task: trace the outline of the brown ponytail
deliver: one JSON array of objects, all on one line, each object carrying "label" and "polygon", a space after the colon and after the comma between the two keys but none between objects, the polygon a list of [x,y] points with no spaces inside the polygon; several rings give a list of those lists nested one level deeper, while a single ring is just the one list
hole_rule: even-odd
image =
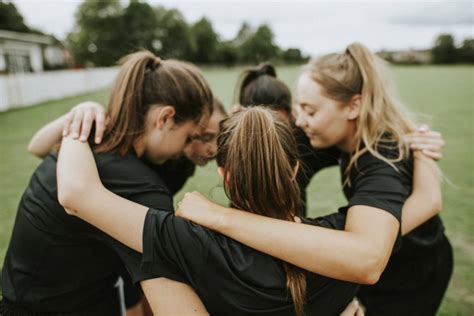
[{"label": "brown ponytail", "polygon": [[144,133],[145,119],[149,109],[153,106],[171,105],[176,109],[175,123],[180,123],[188,120],[199,121],[203,115],[210,115],[212,111],[212,105],[213,99],[211,90],[201,73],[195,66],[184,62],[173,60],[162,60],[146,50],[126,56],[122,61],[122,65],[110,97],[108,113],[109,119],[108,125],[104,134],[104,141],[97,148],[98,152],[118,151],[122,156],[131,149],[135,140]]},{"label": "brown ponytail", "polygon": [[[218,137],[218,151],[216,156],[217,164],[225,169],[224,179],[229,179],[224,186],[227,195],[233,204],[244,210],[266,216],[291,221],[298,214],[300,199],[299,186],[295,178],[295,169],[298,163],[296,143],[291,128],[285,123],[279,120],[276,113],[262,107],[251,107],[237,112],[221,123],[221,132]],[[287,279],[287,286],[292,296],[297,316],[304,315],[304,308],[306,293],[306,278],[303,271],[292,265],[284,263]]]}]

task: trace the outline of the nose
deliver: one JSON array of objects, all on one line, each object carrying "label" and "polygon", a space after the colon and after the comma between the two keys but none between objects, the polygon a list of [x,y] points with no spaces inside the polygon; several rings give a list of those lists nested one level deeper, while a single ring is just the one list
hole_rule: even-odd
[{"label": "nose", "polygon": [[214,141],[209,143],[208,144],[207,152],[209,157],[214,157],[217,151],[217,143],[218,142]]},{"label": "nose", "polygon": [[298,110],[296,111],[295,112],[296,120],[295,122],[296,126],[301,127],[299,128],[304,128],[306,125],[306,121],[304,113],[304,111]]}]

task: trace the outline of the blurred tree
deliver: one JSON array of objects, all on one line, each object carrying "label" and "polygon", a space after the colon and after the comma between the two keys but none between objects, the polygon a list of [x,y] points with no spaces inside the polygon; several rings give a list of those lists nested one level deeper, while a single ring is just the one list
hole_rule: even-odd
[{"label": "blurred tree", "polygon": [[455,63],[457,59],[456,52],[456,48],[454,44],[454,39],[452,35],[448,34],[440,34],[436,40],[435,45],[432,49],[432,57],[433,63],[438,64],[451,63]]},{"label": "blurred tree", "polygon": [[28,26],[24,23],[23,16],[19,12],[16,7],[13,3],[4,1],[0,1],[0,29],[21,32],[29,32],[30,30]]},{"label": "blurred tree", "polygon": [[206,18],[202,18],[192,26],[191,30],[194,41],[195,47],[193,61],[199,63],[211,63],[216,62],[218,50],[219,39],[217,34],[213,29],[212,24]]},{"label": "blurred tree", "polygon": [[123,22],[123,33],[117,35],[122,38],[124,45],[124,53],[130,53],[142,49],[147,49],[157,54],[161,47],[156,44],[159,39],[159,31],[157,27],[158,24],[157,17],[153,9],[149,4],[136,0],[132,0],[124,11],[122,18]]},{"label": "blurred tree", "polygon": [[114,65],[124,54],[127,51],[124,44],[123,37],[125,32],[122,18],[123,10],[119,0],[104,0],[100,1],[90,0],[86,0],[80,5],[76,15],[76,24],[73,31],[68,36],[67,41],[74,55],[77,64],[86,64],[90,63],[96,66],[107,66]]},{"label": "blurred tree", "polygon": [[157,20],[157,25],[158,39],[154,45],[157,49],[160,56],[167,58],[173,58],[189,60],[192,58],[194,50],[191,31],[184,18],[178,10],[174,9],[168,10],[163,7],[159,6],[154,9]]},{"label": "blurred tree", "polygon": [[462,45],[458,50],[458,61],[464,63],[474,63],[474,39],[470,38],[464,40]]},{"label": "blurred tree", "polygon": [[278,56],[279,49],[273,42],[273,33],[268,25],[264,24],[257,29],[257,31],[241,44],[239,49],[240,51],[240,58],[242,62],[247,62],[256,63],[264,61],[269,60]]},{"label": "blurred tree", "polygon": [[305,56],[304,58],[299,48],[290,48],[282,52],[282,57],[285,62],[290,63],[301,63],[306,61],[306,60]]},{"label": "blurred tree", "polygon": [[232,66],[236,64],[239,58],[237,49],[234,44],[233,41],[226,41],[218,43],[217,50],[217,55],[215,61],[217,63],[223,64],[227,66]]}]

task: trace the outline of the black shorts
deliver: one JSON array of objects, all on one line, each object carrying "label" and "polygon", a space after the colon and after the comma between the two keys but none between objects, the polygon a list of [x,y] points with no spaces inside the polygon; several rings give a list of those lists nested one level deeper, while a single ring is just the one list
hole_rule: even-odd
[{"label": "black shorts", "polygon": [[427,316],[431,316],[436,315],[449,283],[453,269],[453,250],[446,236],[442,243],[435,253],[429,256],[421,257],[410,261],[390,262],[380,279],[379,283],[373,286],[362,286],[357,296],[366,308],[366,316],[382,315]]}]

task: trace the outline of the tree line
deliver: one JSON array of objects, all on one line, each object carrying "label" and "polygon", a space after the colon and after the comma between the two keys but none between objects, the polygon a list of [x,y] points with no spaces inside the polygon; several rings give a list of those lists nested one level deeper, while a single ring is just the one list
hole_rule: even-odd
[{"label": "tree line", "polygon": [[[76,11],[74,29],[68,34],[64,45],[72,52],[76,64],[80,66],[114,66],[122,56],[140,49],[146,49],[163,58],[173,58],[190,61],[200,64],[218,64],[231,66],[238,64],[253,64],[265,61],[288,63],[302,63],[307,61],[309,57],[303,55],[298,48],[281,49],[274,41],[274,35],[269,25],[263,24],[255,28],[246,22],[242,24],[235,37],[230,40],[223,40],[213,27],[211,22],[205,17],[194,23],[188,23],[178,9],[168,9],[162,6],[152,6],[141,0],[132,0],[125,6],[118,0],[84,0]],[[441,34],[436,40],[433,47],[429,50],[430,62],[435,64],[474,63],[474,39],[470,38],[464,40],[461,45],[456,46],[453,36],[449,34]],[[41,34],[41,32],[27,26],[12,2],[0,1],[0,29]],[[391,58],[393,54],[380,54],[388,61],[397,62]]]},{"label": "tree line", "polygon": [[268,25],[264,24],[253,29],[248,23],[243,23],[234,39],[230,40],[222,40],[208,19],[204,17],[194,23],[189,24],[177,9],[170,9],[160,6],[152,6],[145,2],[137,0],[131,0],[127,6],[123,6],[119,0],[109,0],[105,1],[85,0],[79,7],[75,17],[75,25],[73,30],[67,37],[67,43],[73,53],[78,64],[100,66],[107,66],[115,64],[121,56],[140,49],[146,49],[164,58],[174,58],[191,61],[200,64],[222,64],[229,65],[255,63],[266,60],[281,61],[287,63],[303,63],[306,59],[298,48],[282,49],[275,44],[273,32]]}]

